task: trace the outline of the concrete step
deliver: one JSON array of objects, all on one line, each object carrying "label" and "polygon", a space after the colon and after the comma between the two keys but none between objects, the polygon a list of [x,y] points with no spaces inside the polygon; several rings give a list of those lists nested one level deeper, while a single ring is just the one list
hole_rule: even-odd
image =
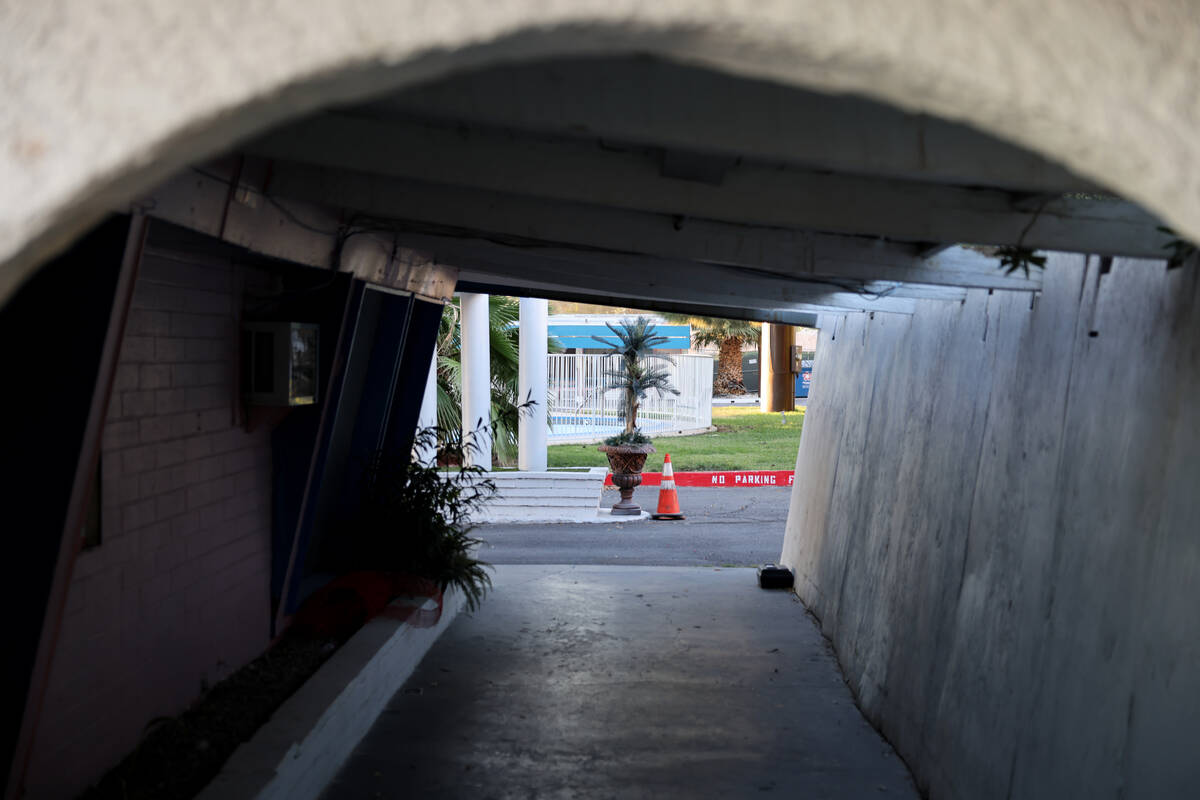
[{"label": "concrete step", "polygon": [[497,494],[476,516],[476,522],[528,522],[539,523],[585,521],[593,520],[598,516],[600,499],[607,470],[602,467],[583,472],[512,472],[492,473],[487,476],[497,486]]},{"label": "concrete step", "polygon": [[536,507],[541,506],[574,507],[598,504],[599,494],[593,493],[584,495],[565,495],[544,497],[533,494],[517,496],[511,495],[498,495],[491,500],[488,505],[493,507],[500,506],[523,506]]},{"label": "concrete step", "polygon": [[603,481],[595,481],[590,484],[561,486],[553,484],[519,485],[497,486],[497,498],[516,498],[595,497],[599,487],[603,486]]},{"label": "concrete step", "polygon": [[586,521],[597,516],[599,510],[595,507],[565,506],[505,506],[493,505],[478,512],[472,519],[479,524],[502,521],[539,523],[546,522],[556,522],[568,519],[575,521]]},{"label": "concrete step", "polygon": [[551,473],[533,473],[527,476],[517,477],[502,473],[492,473],[487,477],[498,485],[533,485],[552,484],[557,486],[580,485],[588,485],[597,479],[604,480],[604,473],[596,474],[565,474],[560,477]]},{"label": "concrete step", "polygon": [[569,507],[557,507],[493,506],[480,514],[476,521],[481,524],[492,523],[507,523],[518,522],[536,524],[542,524],[597,521],[599,510],[595,505],[589,508]]},{"label": "concrete step", "polygon": [[568,482],[561,482],[541,480],[521,481],[494,481],[496,488],[502,491],[536,491],[547,490],[570,491],[588,491],[597,483],[603,484],[604,478],[601,476],[594,480],[585,482],[574,481]]}]

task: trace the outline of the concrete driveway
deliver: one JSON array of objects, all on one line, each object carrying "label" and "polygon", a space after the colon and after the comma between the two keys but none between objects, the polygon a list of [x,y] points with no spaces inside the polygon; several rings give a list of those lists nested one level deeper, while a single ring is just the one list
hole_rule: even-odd
[{"label": "concrete driveway", "polygon": [[792,593],[758,590],[752,569],[509,565],[496,568],[494,590],[478,614],[458,617],[400,691],[323,796],[330,800],[374,798],[737,798],[767,794],[799,798],[917,798],[905,765],[859,714],[823,638]]}]

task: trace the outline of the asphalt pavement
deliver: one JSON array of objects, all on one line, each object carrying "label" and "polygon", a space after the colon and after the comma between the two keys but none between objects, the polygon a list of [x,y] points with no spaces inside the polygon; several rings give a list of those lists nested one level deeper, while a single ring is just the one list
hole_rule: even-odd
[{"label": "asphalt pavement", "polygon": [[[479,556],[492,564],[590,564],[652,566],[753,566],[776,561],[781,553],[791,488],[784,487],[678,488],[683,521],[646,520],[610,523],[551,524],[492,524],[479,527],[474,534],[485,541]],[[652,512],[656,506],[659,487],[638,487],[634,500]],[[619,499],[615,488],[604,491],[602,506],[610,506]]]}]

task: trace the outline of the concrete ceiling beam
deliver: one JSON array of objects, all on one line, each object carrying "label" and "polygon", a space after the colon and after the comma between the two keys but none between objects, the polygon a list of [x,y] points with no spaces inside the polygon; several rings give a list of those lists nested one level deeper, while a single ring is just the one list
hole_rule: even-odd
[{"label": "concrete ceiling beam", "polygon": [[576,138],[595,138],[708,154],[722,154],[825,170],[934,182],[1052,192],[1096,191],[1093,185],[1044,158],[963,125],[908,112],[862,98],[809,92],[767,81],[744,79],[715,71],[648,58],[626,59],[607,58],[525,63],[459,75],[394,94],[371,104],[368,111],[387,117],[428,118]]},{"label": "concrete ceiling beam", "polygon": [[529,244],[550,243],[558,246],[646,255],[664,259],[745,266],[795,277],[813,277],[865,281],[889,281],[923,285],[1032,291],[1041,289],[1040,273],[1005,275],[998,267],[998,261],[959,247],[939,250],[933,257],[922,257],[919,247],[875,238],[815,233],[785,228],[746,225],[584,204],[556,202],[519,195],[430,184],[302,164],[279,162],[272,165],[270,191],[281,197],[310,202],[325,202],[419,231],[451,233],[478,238],[496,238]]},{"label": "concrete ceiling beam", "polygon": [[[232,159],[188,171],[167,182],[133,206],[152,217],[258,254],[314,267],[344,271],[373,284],[409,292],[436,300],[446,300],[452,295],[457,275],[453,265],[434,263],[427,253],[396,247],[394,234],[369,231],[345,239],[343,220],[336,209],[309,203],[282,203],[263,193],[266,163]],[[188,242],[187,249],[194,252],[199,245]]]},{"label": "concrete ceiling beam", "polygon": [[505,278],[511,286],[550,289],[647,302],[661,296],[720,317],[727,307],[748,318],[783,320],[780,315],[827,311],[871,311],[913,313],[915,299],[901,296],[907,288],[893,283],[835,285],[747,271],[741,268],[699,263],[671,262],[644,256],[544,247],[531,248],[473,239],[422,234],[385,220],[355,221],[353,212],[296,200],[282,201],[264,192],[263,185],[273,173],[265,162],[250,159],[243,162],[232,160],[188,171],[138,203],[149,215],[264,255],[352,273],[368,281],[438,297],[449,296],[459,267],[470,267],[479,275]]},{"label": "concrete ceiling beam", "polygon": [[525,247],[492,241],[414,233],[399,233],[396,241],[403,247],[431,254],[438,263],[444,261],[473,274],[488,275],[520,282],[517,286],[571,288],[635,300],[649,300],[656,297],[711,306],[716,317],[724,307],[757,308],[762,310],[879,312],[912,314],[918,299],[893,295],[898,286],[877,284],[857,286],[784,277],[745,268],[694,262],[672,262],[635,255],[567,250],[551,247]]},{"label": "concrete ceiling beam", "polygon": [[1032,208],[1026,196],[995,189],[973,188],[810,171],[744,162],[725,170],[720,183],[664,177],[662,155],[643,149],[609,149],[597,143],[538,139],[482,130],[446,127],[325,113],[291,125],[247,145],[247,151],[256,155],[479,190],[522,194],[558,202],[577,202],[623,209],[744,224],[877,236],[914,242],[955,242],[995,245],[1022,244],[1031,248],[1159,258],[1169,237],[1157,229],[1158,220],[1133,204],[1110,197],[1048,195]]},{"label": "concrete ceiling beam", "polygon": [[[574,287],[538,285],[471,270],[461,270],[458,285],[460,291],[512,296],[533,297],[571,302],[581,302],[618,307],[631,307],[652,311],[802,326],[820,328],[820,311],[766,309],[733,305],[713,306],[694,302],[623,296]],[[838,310],[835,314],[845,314]]]}]

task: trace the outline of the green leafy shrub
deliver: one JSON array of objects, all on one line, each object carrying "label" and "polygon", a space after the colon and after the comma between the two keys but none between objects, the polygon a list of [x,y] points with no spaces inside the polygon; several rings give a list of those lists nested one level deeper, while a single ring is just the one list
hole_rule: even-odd
[{"label": "green leafy shrub", "polygon": [[651,443],[651,438],[647,436],[638,428],[631,432],[622,432],[604,440],[604,444],[610,446],[647,444]]},{"label": "green leafy shrub", "polygon": [[1162,248],[1168,250],[1167,263],[1168,269],[1174,269],[1181,266],[1196,254],[1197,250],[1196,246],[1180,237],[1170,227],[1158,226],[1158,231],[1172,238]]},{"label": "green leafy shrub", "polygon": [[996,254],[1000,259],[1000,269],[1005,270],[1005,276],[1009,275],[1018,270],[1022,270],[1025,276],[1030,278],[1031,268],[1044,269],[1048,258],[1031,249],[1018,246],[1007,246],[996,249]]},{"label": "green leafy shrub", "polygon": [[[468,610],[475,610],[491,585],[487,564],[475,558],[474,551],[483,541],[473,536],[472,516],[497,492],[495,484],[481,467],[467,466],[443,474],[436,466],[426,466],[407,458],[389,457],[380,451],[371,454],[361,472],[359,506],[338,528],[324,565],[341,574],[372,570],[411,574],[429,579],[443,590],[453,587],[463,593]],[[464,465],[483,439],[481,426],[465,435],[432,426],[418,431],[414,443],[418,449],[441,442],[443,448]]]}]

